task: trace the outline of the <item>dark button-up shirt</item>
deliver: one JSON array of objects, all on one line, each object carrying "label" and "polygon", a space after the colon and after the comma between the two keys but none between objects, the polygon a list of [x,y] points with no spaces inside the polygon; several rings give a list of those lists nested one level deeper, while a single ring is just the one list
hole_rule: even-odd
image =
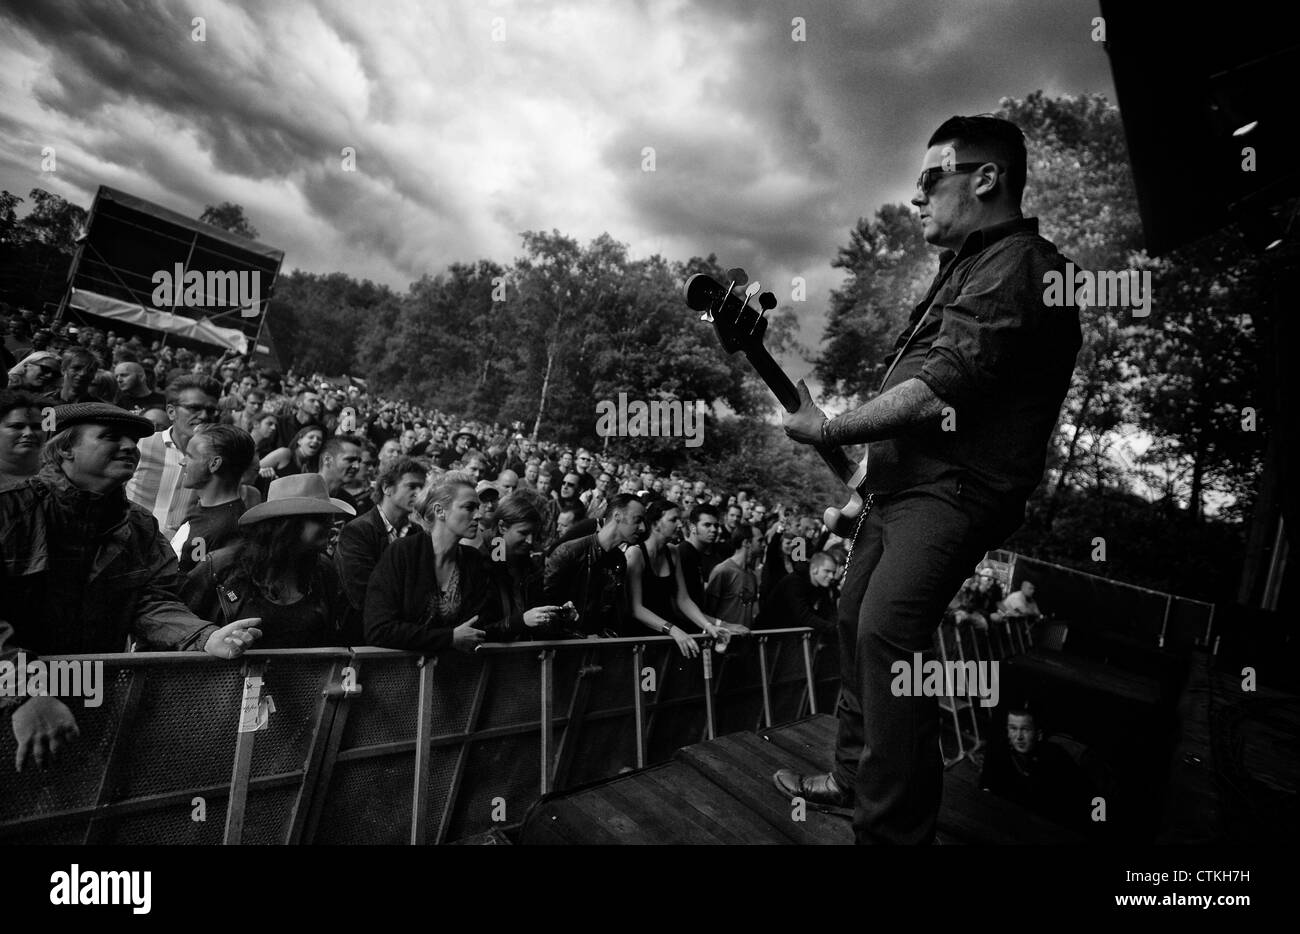
[{"label": "dark button-up shirt", "polygon": [[1021,507],[1043,476],[1047,448],[1071,378],[1081,338],[1077,307],[1048,307],[1044,301],[1047,272],[1064,272],[1066,260],[1052,243],[1038,235],[1037,219],[1018,218],[970,233],[959,252],[943,251],[937,276],[895,346],[903,352],[882,387],[885,391],[913,377],[922,380],[953,410],[950,415],[887,440],[870,444],[866,489],[890,494],[956,478],[1008,508]]}]

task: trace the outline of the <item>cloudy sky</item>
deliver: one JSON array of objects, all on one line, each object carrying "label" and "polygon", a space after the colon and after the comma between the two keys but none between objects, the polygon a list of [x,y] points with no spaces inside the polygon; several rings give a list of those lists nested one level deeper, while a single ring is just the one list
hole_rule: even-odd
[{"label": "cloudy sky", "polygon": [[[400,288],[457,260],[515,258],[522,230],[556,228],[585,242],[606,230],[640,256],[658,252],[674,260],[714,251],[787,299],[792,276],[806,277],[809,301],[799,307],[804,342],[816,344],[829,290],[841,279],[829,263],[859,217],[909,197],[929,131],[950,114],[993,111],[1002,96],[1100,92],[1115,100],[1108,59],[1089,35],[1098,4],[1081,0],[779,2],[547,2],[479,0],[185,0],[0,0],[0,187],[22,195],[39,186],[88,207],[99,184],[120,188],[195,217],[207,203],[240,202],[264,241],[286,251],[285,270],[343,271]],[[42,147],[55,147],[57,171],[41,172]],[[343,148],[354,148],[356,172],[343,171]],[[204,19],[205,41],[194,41],[194,17]]]}]

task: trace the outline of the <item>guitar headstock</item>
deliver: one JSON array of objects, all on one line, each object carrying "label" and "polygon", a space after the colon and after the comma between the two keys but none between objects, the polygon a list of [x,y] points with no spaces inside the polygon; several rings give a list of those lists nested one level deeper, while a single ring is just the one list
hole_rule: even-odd
[{"label": "guitar headstock", "polygon": [[[760,286],[757,281],[750,283],[743,269],[736,268],[727,271],[728,283],[720,283],[707,274],[694,274],[686,282],[682,291],[687,305],[694,310],[702,312],[701,319],[712,323],[723,347],[728,353],[760,346],[767,327],[766,312],[777,305],[776,297],[770,292],[759,293]],[[760,310],[750,307],[748,301],[757,293]]]}]

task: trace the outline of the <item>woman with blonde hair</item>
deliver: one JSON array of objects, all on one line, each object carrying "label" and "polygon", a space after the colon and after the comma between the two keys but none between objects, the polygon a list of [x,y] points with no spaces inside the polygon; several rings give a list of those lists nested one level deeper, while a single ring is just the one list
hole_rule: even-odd
[{"label": "woman with blonde hair", "polygon": [[430,653],[449,648],[471,653],[486,637],[481,627],[475,627],[495,590],[487,565],[488,559],[474,548],[461,544],[461,539],[477,536],[481,502],[469,476],[458,472],[445,474],[436,484],[426,486],[416,498],[412,515],[419,515],[424,534],[408,535],[389,546],[383,553],[367,587],[364,612],[365,638],[370,645]]}]

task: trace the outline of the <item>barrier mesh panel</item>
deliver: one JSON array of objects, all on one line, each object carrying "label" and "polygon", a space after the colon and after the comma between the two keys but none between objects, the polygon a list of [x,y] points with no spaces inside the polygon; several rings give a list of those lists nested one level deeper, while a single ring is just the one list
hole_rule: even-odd
[{"label": "barrier mesh panel", "polygon": [[413,783],[413,756],[409,754],[379,757],[336,764],[314,841],[324,844],[405,844],[409,842]]},{"label": "barrier mesh panel", "polygon": [[[441,823],[444,819],[448,798],[451,792],[458,762],[464,742],[458,741],[452,745],[435,746],[431,749],[428,780],[427,841],[431,844],[438,839]],[[444,837],[449,840],[455,837]]]},{"label": "barrier mesh panel", "polygon": [[152,844],[175,845],[217,845],[222,843],[226,819],[227,799],[224,794],[205,796],[206,820],[195,820],[195,808],[190,798],[158,808],[108,819],[109,829],[104,842],[119,845]]},{"label": "barrier mesh panel", "polygon": [[168,670],[148,670],[138,714],[126,733],[124,780],[119,797],[139,797],[196,787],[225,784],[230,781],[243,684],[242,665],[229,664],[192,666]]},{"label": "barrier mesh panel", "polygon": [[[14,772],[16,743],[8,716],[0,721],[0,823],[20,817],[51,813],[93,805],[108,761],[108,755],[122,712],[131,675],[130,671],[104,666],[103,701],[98,707],[87,707],[81,702],[69,699],[68,707],[76,720],[80,735],[61,758],[57,767],[42,771],[30,765],[21,773]],[[6,834],[0,826],[0,838]]]},{"label": "barrier mesh panel", "polygon": [[633,676],[634,653],[631,645],[592,649],[588,656],[588,665],[599,667],[600,671],[588,676],[588,710],[606,710],[630,707],[634,703],[633,692],[636,682]]},{"label": "barrier mesh panel", "polygon": [[466,730],[471,707],[484,664],[482,659],[453,651],[440,654],[433,678],[432,735],[436,737],[445,735],[462,733]]},{"label": "barrier mesh panel", "polygon": [[521,821],[528,808],[539,797],[540,779],[540,761],[536,736],[510,736],[475,742],[467,750],[462,781],[446,839],[452,840],[489,830],[494,826]]},{"label": "barrier mesh panel", "polygon": [[22,831],[0,832],[0,845],[80,845],[84,838],[86,824],[84,819],[59,824],[28,828]]},{"label": "barrier mesh panel", "polygon": [[478,719],[477,730],[537,722],[540,711],[540,662],[535,654],[498,655],[491,660],[490,677]]},{"label": "barrier mesh panel", "polygon": [[267,729],[257,732],[252,765],[252,777],[258,777],[296,771],[304,768],[313,735],[316,729],[317,713],[333,662],[329,659],[294,659],[278,656],[271,660],[264,674],[264,694],[269,694],[274,700],[275,712],[269,716]]},{"label": "barrier mesh panel", "polygon": [[577,741],[568,777],[562,787],[569,787],[611,776],[636,767],[635,734],[634,721],[631,714],[611,718],[585,721],[577,735]]},{"label": "barrier mesh panel", "polygon": [[250,788],[247,799],[244,824],[241,842],[246,845],[287,844],[291,823],[292,811],[297,792],[297,786],[286,786],[273,789],[259,790]]},{"label": "barrier mesh panel", "polygon": [[415,659],[407,657],[367,659],[359,665],[358,680],[363,692],[346,701],[349,710],[341,748],[344,749],[413,740],[416,734],[418,695],[418,670]]}]

